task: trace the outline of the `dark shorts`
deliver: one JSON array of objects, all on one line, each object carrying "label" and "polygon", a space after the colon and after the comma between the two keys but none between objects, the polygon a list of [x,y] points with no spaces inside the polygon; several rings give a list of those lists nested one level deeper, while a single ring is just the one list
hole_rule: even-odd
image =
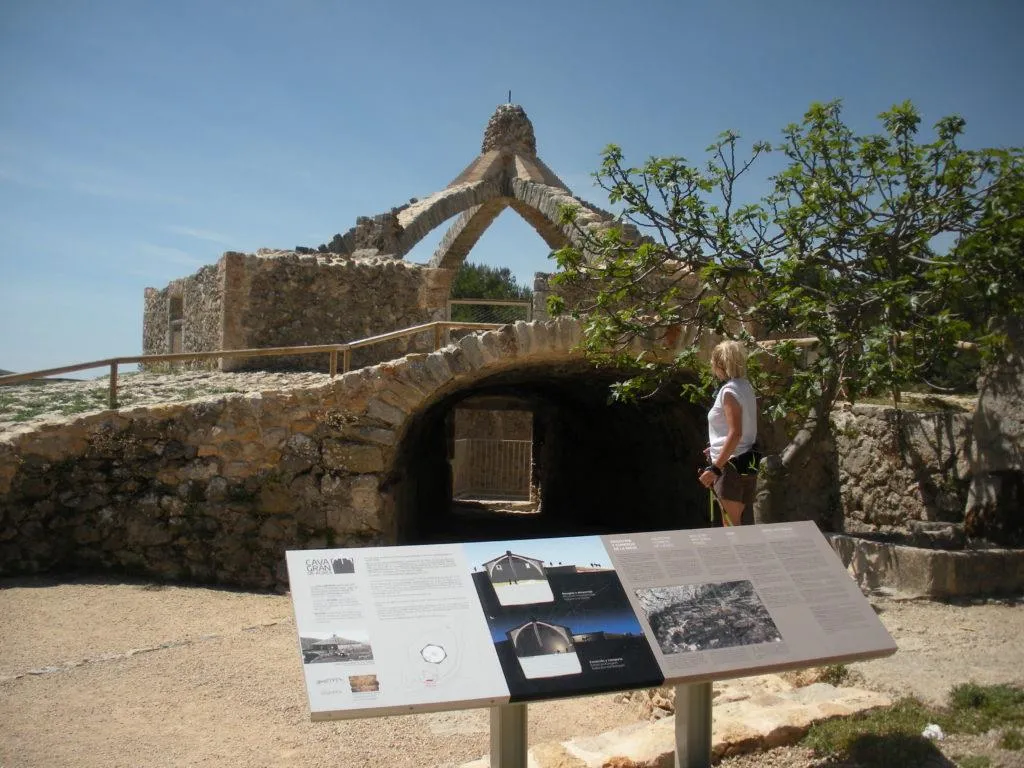
[{"label": "dark shorts", "polygon": [[725,467],[721,476],[716,481],[714,485],[714,491],[719,498],[726,501],[743,502],[745,506],[752,506],[755,497],[757,477],[756,473],[740,474],[730,461]]}]

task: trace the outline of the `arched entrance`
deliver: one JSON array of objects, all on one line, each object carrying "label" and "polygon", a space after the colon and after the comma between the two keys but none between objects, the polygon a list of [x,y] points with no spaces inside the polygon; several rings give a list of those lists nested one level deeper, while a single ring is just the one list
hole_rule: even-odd
[{"label": "arched entrance", "polygon": [[[703,410],[669,395],[636,405],[608,404],[608,388],[615,376],[596,370],[584,361],[572,361],[536,364],[496,373],[442,397],[411,418],[395,454],[394,468],[383,484],[393,506],[398,544],[586,534],[699,527],[707,524],[707,498],[694,480],[706,439]],[[453,499],[453,415],[463,402],[485,400],[532,414],[532,478],[540,505],[534,514],[496,512],[494,505],[473,507]]]}]

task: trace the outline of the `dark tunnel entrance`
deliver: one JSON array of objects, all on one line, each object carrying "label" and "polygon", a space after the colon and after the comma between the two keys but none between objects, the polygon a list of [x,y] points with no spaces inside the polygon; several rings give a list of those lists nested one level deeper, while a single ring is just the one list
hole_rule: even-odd
[{"label": "dark tunnel entrance", "polygon": [[[638,405],[610,404],[607,397],[614,377],[582,362],[526,367],[493,375],[442,399],[414,418],[398,448],[394,471],[383,487],[393,505],[397,544],[524,538],[704,527],[708,525],[708,499],[695,480],[706,439],[705,411],[669,395],[652,398]],[[474,503],[455,493],[456,412],[468,409],[529,413],[531,466],[527,513],[511,505]]]}]

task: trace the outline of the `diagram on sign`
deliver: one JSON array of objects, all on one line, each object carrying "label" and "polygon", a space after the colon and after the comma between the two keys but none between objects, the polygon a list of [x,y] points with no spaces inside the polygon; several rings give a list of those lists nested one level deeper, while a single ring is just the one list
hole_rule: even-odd
[{"label": "diagram on sign", "polygon": [[543,561],[514,553],[509,549],[503,554],[482,564],[489,579],[500,604],[504,606],[511,605],[546,603],[553,601],[554,597],[546,576]]},{"label": "diagram on sign", "polygon": [[406,659],[403,667],[405,671],[404,684],[407,689],[428,689],[441,687],[457,678],[463,655],[457,632],[452,627],[445,625],[437,625],[419,630],[404,643]]},{"label": "diagram on sign", "polygon": [[506,634],[514,649],[516,657],[525,677],[533,679],[581,673],[582,669],[573,641],[572,630],[568,627],[534,619],[510,630]]},{"label": "diagram on sign", "polygon": [[780,632],[749,580],[660,587],[636,590],[636,595],[662,652],[666,654],[674,654],[767,643],[777,643],[783,641]]},{"label": "diagram on sign", "polygon": [[569,537],[532,541],[469,543],[461,545],[472,567],[473,580],[512,699],[550,695],[568,695],[575,691],[612,690],[628,681],[638,680],[640,685],[659,685],[663,678],[647,640],[601,541],[596,537]]}]

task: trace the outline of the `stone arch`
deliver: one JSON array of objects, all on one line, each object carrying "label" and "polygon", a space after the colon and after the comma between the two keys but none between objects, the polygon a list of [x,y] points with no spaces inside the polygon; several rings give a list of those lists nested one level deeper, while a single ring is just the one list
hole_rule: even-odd
[{"label": "stone arch", "polygon": [[[390,521],[396,542],[455,540],[462,535],[481,535],[481,531],[452,532],[447,416],[461,400],[481,395],[519,398],[541,423],[541,437],[535,436],[535,461],[539,463],[543,516],[512,525],[541,527],[485,532],[492,536],[565,535],[588,532],[700,526],[703,522],[707,504],[687,471],[697,464],[705,437],[700,408],[674,400],[635,406],[608,406],[607,387],[616,377],[613,371],[595,369],[577,351],[580,329],[574,321],[565,320],[514,324],[493,332],[465,337],[457,344],[431,354],[410,356],[382,366],[393,386],[367,405],[367,412],[389,413],[394,423],[393,449],[380,476],[384,518]],[[628,508],[632,499],[642,510]]]},{"label": "stone arch", "polygon": [[442,239],[430,263],[431,268],[458,269],[481,236],[506,207],[510,207],[528,223],[552,250],[563,247],[573,239],[575,229],[560,222],[560,211],[563,206],[577,207],[577,226],[593,226],[612,221],[611,215],[587,205],[563,189],[515,178],[501,189],[492,184],[479,183],[470,185],[456,194],[437,194],[399,214],[399,221],[404,221],[401,241],[402,253],[406,253],[430,231],[458,212],[459,206],[466,206]]},{"label": "stone arch", "polygon": [[511,207],[530,224],[551,249],[561,248],[574,238],[575,228],[561,224],[560,207],[568,205],[577,209],[575,225],[587,228],[611,223],[614,216],[573,196],[568,188],[538,155],[533,126],[522,107],[514,104],[501,104],[489,120],[479,156],[443,189],[421,200],[415,200],[374,217],[361,217],[353,228],[332,240],[332,247],[344,253],[404,257],[431,231],[454,216],[458,217],[443,238],[428,266],[448,270],[457,269],[485,230],[506,207]]}]

